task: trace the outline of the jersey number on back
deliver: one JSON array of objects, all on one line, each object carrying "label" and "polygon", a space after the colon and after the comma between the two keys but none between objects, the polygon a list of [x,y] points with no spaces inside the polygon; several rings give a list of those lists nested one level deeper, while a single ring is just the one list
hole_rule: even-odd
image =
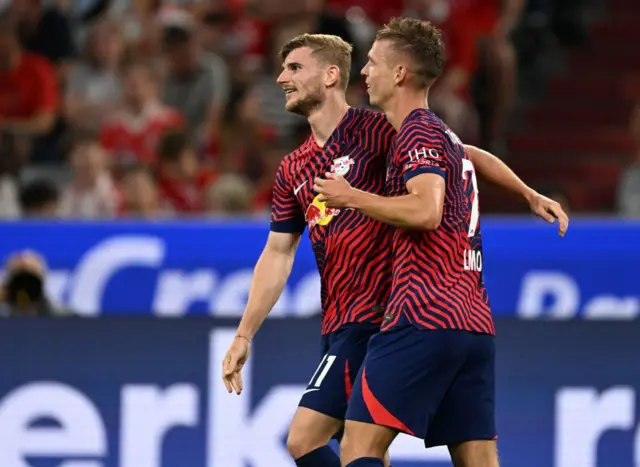
[{"label": "jersey number on back", "polygon": [[470,172],[474,197],[472,205],[471,215],[468,232],[468,237],[473,237],[477,228],[479,217],[479,201],[477,180],[473,163],[467,159],[462,159],[462,178],[467,181],[467,173]]}]

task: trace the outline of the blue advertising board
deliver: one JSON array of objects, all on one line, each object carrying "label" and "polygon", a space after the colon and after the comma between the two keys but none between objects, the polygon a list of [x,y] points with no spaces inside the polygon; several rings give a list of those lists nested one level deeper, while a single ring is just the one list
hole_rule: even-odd
[{"label": "blue advertising board", "polygon": [[[228,394],[220,380],[220,364],[235,330],[235,322],[208,318],[169,320],[122,318],[4,321],[0,327],[0,355],[5,356],[0,375],[0,463],[1,467],[294,467],[285,449],[286,431],[299,399],[319,360],[319,321],[288,319],[266,323],[254,342],[252,356],[244,369],[245,389],[241,396]],[[640,352],[640,323],[570,321],[561,323],[506,319],[497,321],[497,420],[502,467],[636,467],[640,458],[640,436],[637,397],[640,385],[635,356]],[[442,448],[425,450],[420,441],[402,435],[394,442],[391,452],[394,467],[447,467],[447,450]]]},{"label": "blue advertising board", "polygon": [[[26,248],[35,249],[45,256],[51,269],[48,285],[52,298],[85,315],[110,314],[154,314],[160,316],[205,315],[232,317],[242,313],[249,289],[253,268],[268,235],[268,225],[264,220],[236,222],[150,223],[32,223],[0,224],[0,258],[5,258],[12,252]],[[556,228],[533,219],[488,219],[483,222],[483,267],[493,311],[496,316],[519,316],[525,318],[546,318],[632,319],[640,314],[640,290],[637,271],[640,264],[640,223],[597,220],[573,221],[566,237],[560,240]],[[308,316],[317,314],[320,309],[319,278],[306,234],[299,248],[289,284],[271,316]]]}]

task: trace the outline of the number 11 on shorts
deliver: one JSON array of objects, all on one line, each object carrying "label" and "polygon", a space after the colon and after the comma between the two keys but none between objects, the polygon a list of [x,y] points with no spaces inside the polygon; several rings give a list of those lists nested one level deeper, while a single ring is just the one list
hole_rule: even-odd
[{"label": "number 11 on shorts", "polygon": [[309,383],[309,387],[320,388],[322,382],[328,373],[332,365],[336,359],[336,355],[326,355],[321,361],[318,367],[312,377]]}]

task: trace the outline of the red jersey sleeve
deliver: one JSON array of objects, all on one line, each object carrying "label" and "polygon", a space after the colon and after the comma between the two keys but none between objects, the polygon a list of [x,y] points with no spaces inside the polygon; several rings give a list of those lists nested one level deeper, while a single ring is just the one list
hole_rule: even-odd
[{"label": "red jersey sleeve", "polygon": [[305,230],[306,223],[304,215],[296,198],[287,173],[289,165],[286,158],[280,164],[276,177],[273,190],[271,216],[271,231],[285,233],[301,233]]},{"label": "red jersey sleeve", "polygon": [[446,164],[444,142],[440,132],[434,130],[428,127],[421,122],[409,122],[403,126],[398,136],[396,150],[397,163],[402,167],[402,172],[405,184],[412,178],[423,173],[434,173],[439,175],[446,179]]}]

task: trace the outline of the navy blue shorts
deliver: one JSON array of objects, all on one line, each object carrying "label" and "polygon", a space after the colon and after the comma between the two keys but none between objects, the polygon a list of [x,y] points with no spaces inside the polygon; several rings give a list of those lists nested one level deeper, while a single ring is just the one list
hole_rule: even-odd
[{"label": "navy blue shorts", "polygon": [[345,419],[390,427],[425,440],[425,447],[454,444],[466,441],[496,439],[494,408],[495,402],[494,336],[454,330],[424,330],[409,326],[379,333],[370,340],[368,352],[354,386]]},{"label": "navy blue shorts", "polygon": [[322,336],[321,347],[321,352],[323,356],[308,385],[300,401],[299,405],[340,420],[344,420],[348,402],[355,381],[367,351],[367,347],[371,336],[379,332],[380,326],[368,323],[343,325],[337,332]]}]

